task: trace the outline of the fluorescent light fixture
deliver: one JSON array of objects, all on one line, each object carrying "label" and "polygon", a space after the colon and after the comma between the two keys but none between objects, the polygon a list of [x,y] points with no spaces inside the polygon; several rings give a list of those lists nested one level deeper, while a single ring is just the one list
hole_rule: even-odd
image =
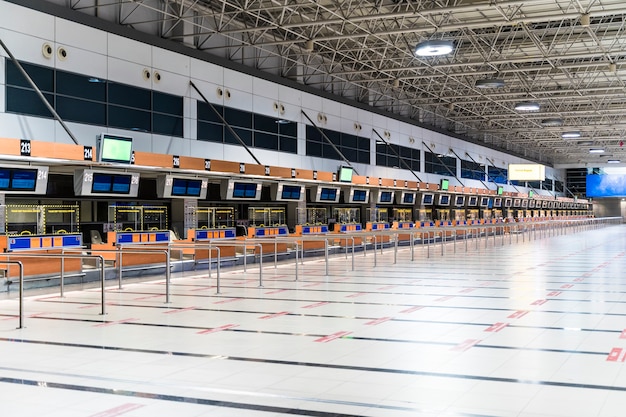
[{"label": "fluorescent light fixture", "polygon": [[578,145],[585,146],[589,146],[593,145],[594,142],[592,141],[581,141],[577,142]]},{"label": "fluorescent light fixture", "polygon": [[620,160],[616,159],[610,159],[606,161],[608,162],[606,163],[616,164],[620,163]]},{"label": "fluorescent light fixture", "polygon": [[493,78],[488,78],[484,79],[480,79],[475,82],[475,87],[480,88],[486,89],[491,88],[501,88],[505,86],[505,81],[501,79]]},{"label": "fluorescent light fixture", "polygon": [[558,127],[563,125],[563,119],[559,118],[547,118],[541,120],[541,124],[544,126],[549,127]]},{"label": "fluorescent light fixture", "polygon": [[530,101],[526,101],[528,102],[520,102],[515,104],[515,110],[520,111],[537,111],[541,108],[540,107],[539,103]]},{"label": "fluorescent light fixture", "polygon": [[428,40],[418,44],[415,48],[414,55],[421,56],[435,56],[446,55],[450,53],[454,50],[454,45],[452,41],[442,40]]},{"label": "fluorescent light fixture", "polygon": [[600,154],[598,153],[603,153],[605,152],[604,149],[596,148],[591,148],[593,149],[589,149],[589,153],[595,153]]},{"label": "fluorescent light fixture", "polygon": [[581,136],[581,132],[579,131],[567,131],[569,132],[565,132],[561,133],[561,137],[565,139],[575,138],[579,138]]}]

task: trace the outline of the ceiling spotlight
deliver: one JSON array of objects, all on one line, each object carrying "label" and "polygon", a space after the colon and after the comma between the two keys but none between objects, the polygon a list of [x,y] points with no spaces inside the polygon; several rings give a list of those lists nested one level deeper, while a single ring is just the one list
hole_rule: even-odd
[{"label": "ceiling spotlight", "polygon": [[491,88],[501,88],[505,86],[505,81],[501,79],[493,78],[487,78],[483,79],[480,79],[475,82],[475,87],[480,88],[488,89]]},{"label": "ceiling spotlight", "polygon": [[314,41],[310,39],[305,42],[304,51],[308,52],[312,52],[314,48]]},{"label": "ceiling spotlight", "polygon": [[595,148],[591,148],[593,149],[589,149],[589,153],[591,153],[598,154],[606,152],[603,150],[605,149]]},{"label": "ceiling spotlight", "polygon": [[579,131],[567,131],[569,132],[565,132],[561,133],[561,137],[564,139],[578,138],[581,136],[581,132]]},{"label": "ceiling spotlight", "polygon": [[615,164],[620,163],[620,160],[614,159],[610,159],[606,161],[608,162],[607,163]]},{"label": "ceiling spotlight", "polygon": [[527,102],[520,102],[515,104],[515,110],[520,111],[537,111],[540,109],[540,105],[536,102],[529,101]]},{"label": "ceiling spotlight", "polygon": [[428,40],[418,44],[415,48],[414,55],[421,56],[435,56],[446,55],[450,53],[454,50],[454,45],[452,41],[440,40]]},{"label": "ceiling spotlight", "polygon": [[563,119],[559,118],[548,118],[546,119],[542,119],[541,122],[542,125],[548,127],[558,127],[563,125]]}]

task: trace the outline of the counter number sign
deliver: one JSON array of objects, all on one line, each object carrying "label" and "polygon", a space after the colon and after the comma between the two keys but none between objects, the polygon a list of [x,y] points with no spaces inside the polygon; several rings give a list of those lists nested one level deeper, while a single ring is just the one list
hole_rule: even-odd
[{"label": "counter number sign", "polygon": [[20,141],[20,155],[23,156],[31,156],[31,144],[30,140],[22,139]]}]

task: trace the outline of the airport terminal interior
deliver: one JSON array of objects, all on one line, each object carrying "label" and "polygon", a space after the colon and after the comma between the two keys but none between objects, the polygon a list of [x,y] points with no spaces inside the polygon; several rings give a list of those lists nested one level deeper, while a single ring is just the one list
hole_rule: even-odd
[{"label": "airport terminal interior", "polygon": [[2,415],[59,417],[234,416],[616,417],[626,408],[626,299],[621,274],[626,264],[626,202],[624,92],[626,9],[622,0],[445,1],[95,0],[0,0],[0,399]]}]

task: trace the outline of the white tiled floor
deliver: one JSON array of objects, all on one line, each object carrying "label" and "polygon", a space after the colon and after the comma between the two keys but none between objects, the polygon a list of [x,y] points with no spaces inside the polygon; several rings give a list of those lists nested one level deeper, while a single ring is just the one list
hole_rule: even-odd
[{"label": "white tiled floor", "polygon": [[0,300],[0,407],[2,416],[124,417],[161,416],[217,416],[260,417],[296,415],[315,416],[568,417],[623,416],[626,409],[626,225],[599,229],[516,242],[470,244],[466,253],[464,243],[446,245],[443,257],[438,244],[427,259],[425,249],[417,246],[413,262],[408,248],[399,248],[397,264],[393,264],[393,248],[378,254],[375,267],[373,253],[356,253],[355,271],[344,255],[332,258],[328,277],[322,260],[307,260],[299,266],[300,280],[294,281],[294,262],[264,268],[264,287],[258,287],[258,269],[222,272],[220,295],[205,272],[173,276],[171,304],[165,304],[163,279],[107,288],[107,315],[99,315],[100,292],[96,289],[70,291],[62,299],[53,294],[26,296],[24,329],[17,329],[18,302],[12,298]]}]

